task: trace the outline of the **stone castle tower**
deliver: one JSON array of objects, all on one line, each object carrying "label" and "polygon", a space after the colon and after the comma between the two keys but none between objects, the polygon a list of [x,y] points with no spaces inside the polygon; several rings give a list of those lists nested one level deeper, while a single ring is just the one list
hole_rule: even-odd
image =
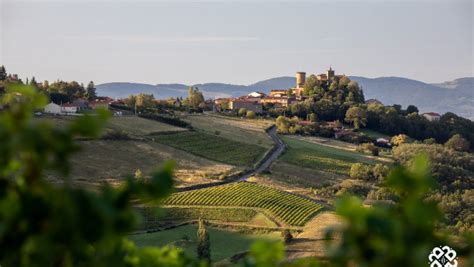
[{"label": "stone castle tower", "polygon": [[302,88],[304,87],[306,74],[305,72],[297,72],[296,75],[296,88]]}]

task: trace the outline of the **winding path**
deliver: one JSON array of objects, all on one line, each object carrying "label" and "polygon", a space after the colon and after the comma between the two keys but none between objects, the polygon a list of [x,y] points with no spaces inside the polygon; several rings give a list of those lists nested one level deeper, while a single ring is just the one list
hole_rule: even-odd
[{"label": "winding path", "polygon": [[273,148],[265,156],[259,163],[256,167],[251,170],[234,177],[226,179],[223,181],[201,184],[185,187],[175,189],[179,192],[183,191],[187,191],[211,187],[235,182],[246,181],[248,178],[265,170],[282,154],[285,149],[285,145],[282,140],[278,137],[276,127],[274,124],[273,126],[266,130],[267,133],[274,143]]}]

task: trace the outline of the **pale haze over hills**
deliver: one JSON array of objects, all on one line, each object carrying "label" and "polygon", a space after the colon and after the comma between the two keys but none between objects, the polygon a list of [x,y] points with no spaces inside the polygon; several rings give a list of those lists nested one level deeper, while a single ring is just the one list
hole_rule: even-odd
[{"label": "pale haze over hills", "polygon": [[[416,105],[423,112],[433,111],[438,113],[453,112],[459,115],[470,119],[474,119],[474,78],[472,77],[458,79],[439,84],[430,84],[405,78],[395,77],[368,78],[356,76],[350,76],[350,78],[356,81],[362,86],[364,93],[366,99],[375,98],[387,105],[400,104],[404,107],[411,104]],[[206,98],[233,97],[241,96],[253,91],[261,91],[267,93],[272,89],[286,89],[294,86],[295,82],[295,77],[279,77],[261,81],[248,85],[238,85],[219,83],[207,83],[194,85],[202,90]],[[182,84],[156,84],[158,85],[116,82],[101,84],[97,86],[99,94],[119,98],[125,97],[131,94],[142,93],[152,93],[158,98],[164,98],[181,96],[186,98],[188,85]]]}]

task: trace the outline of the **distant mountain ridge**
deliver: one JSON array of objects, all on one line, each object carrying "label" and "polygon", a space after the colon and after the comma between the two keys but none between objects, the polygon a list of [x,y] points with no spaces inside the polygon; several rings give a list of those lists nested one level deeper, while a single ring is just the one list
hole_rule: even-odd
[{"label": "distant mountain ridge", "polygon": [[[399,77],[390,77],[368,78],[357,76],[348,76],[353,80],[357,81],[363,89],[366,100],[367,99],[375,98],[387,105],[399,104],[405,107],[411,104],[415,105],[423,112],[433,111],[439,113],[452,112],[470,119],[474,119],[474,77],[461,78],[438,84],[430,84],[415,80]],[[221,83],[211,83],[195,84],[204,94],[206,98],[235,97],[247,94],[253,91],[259,91],[267,93],[272,89],[286,89],[294,86],[296,81],[294,77],[289,77],[283,76],[260,81],[250,85],[237,85]],[[186,98],[188,85],[182,84],[159,84],[155,85],[138,83],[118,82],[97,85],[97,90],[99,95],[105,95],[116,98],[121,98],[126,97],[131,94],[144,93],[154,94],[158,98],[165,98],[181,96]]]}]

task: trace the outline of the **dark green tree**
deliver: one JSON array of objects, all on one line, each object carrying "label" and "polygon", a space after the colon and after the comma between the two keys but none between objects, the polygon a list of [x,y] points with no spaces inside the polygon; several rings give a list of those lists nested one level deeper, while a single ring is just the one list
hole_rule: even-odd
[{"label": "dark green tree", "polygon": [[210,243],[209,234],[206,228],[206,224],[204,220],[200,218],[198,222],[197,241],[198,242],[197,247],[197,253],[198,259],[203,260],[210,262],[211,260],[211,256]]},{"label": "dark green tree", "polygon": [[417,107],[413,105],[409,105],[406,110],[407,112],[407,114],[414,113],[418,113],[419,111]]},{"label": "dark green tree", "polygon": [[0,81],[2,81],[6,80],[7,76],[6,70],[4,66],[2,65],[0,68]]},{"label": "dark green tree", "polygon": [[90,81],[86,89],[85,95],[86,99],[90,101],[95,99],[97,98],[96,89],[93,81]]},{"label": "dark green tree", "polygon": [[365,109],[359,107],[353,106],[348,109],[345,116],[345,121],[353,124],[355,129],[359,129],[362,126],[366,126],[367,122],[367,114]]}]

